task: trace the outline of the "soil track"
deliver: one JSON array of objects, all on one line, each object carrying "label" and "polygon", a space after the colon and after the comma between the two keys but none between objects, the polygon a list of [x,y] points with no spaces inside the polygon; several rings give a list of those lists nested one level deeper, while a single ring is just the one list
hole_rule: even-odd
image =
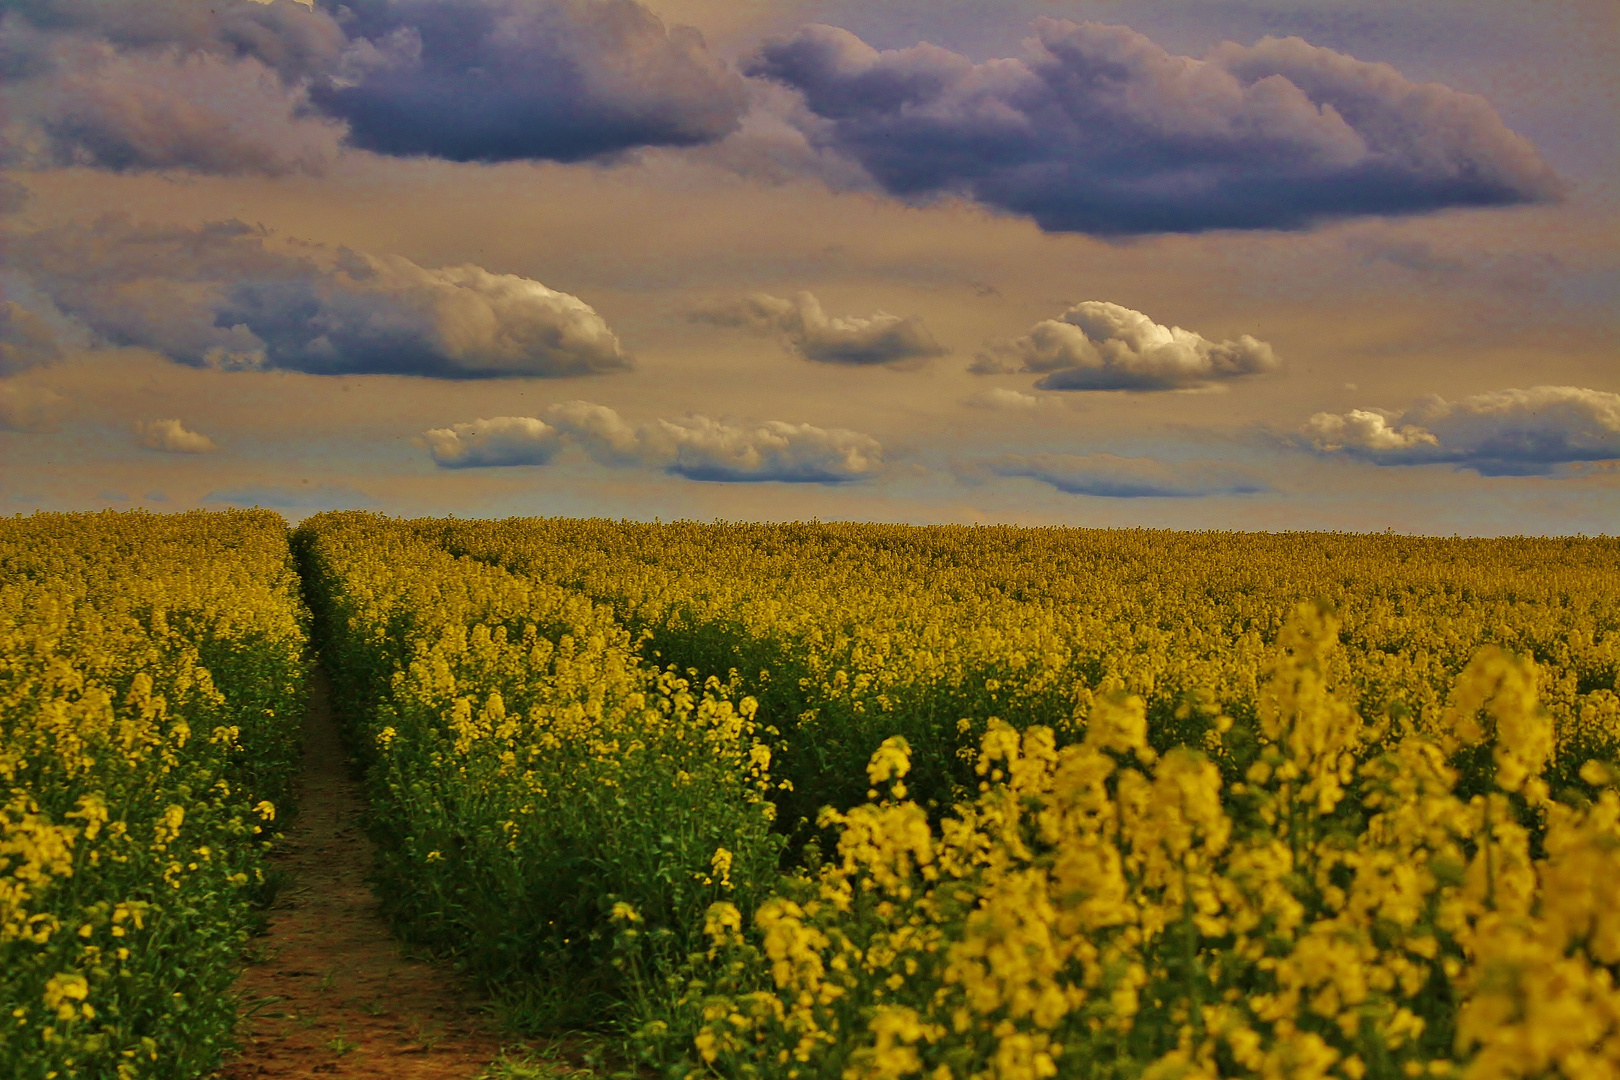
[{"label": "soil track", "polygon": [[364,797],[353,778],[332,711],[324,672],[317,670],[311,689],[297,817],[272,861],[289,879],[271,910],[268,934],[254,942],[258,962],[248,964],[237,984],[245,1002],[240,1032],[244,1051],[221,1071],[226,1080],[329,1077],[470,1080],[482,1073],[502,1044],[478,1010],[478,996],[443,966],[406,957],[382,920],[368,880],[374,850],[363,829]]}]

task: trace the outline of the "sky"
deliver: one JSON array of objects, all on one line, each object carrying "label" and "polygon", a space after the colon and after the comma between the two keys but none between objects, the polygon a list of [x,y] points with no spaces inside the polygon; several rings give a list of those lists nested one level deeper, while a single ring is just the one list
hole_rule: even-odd
[{"label": "sky", "polygon": [[1608,0],[360,0],[0,0],[0,511],[270,507],[292,519],[347,506],[410,515],[881,521],[1486,535],[1620,533],[1620,9]]}]

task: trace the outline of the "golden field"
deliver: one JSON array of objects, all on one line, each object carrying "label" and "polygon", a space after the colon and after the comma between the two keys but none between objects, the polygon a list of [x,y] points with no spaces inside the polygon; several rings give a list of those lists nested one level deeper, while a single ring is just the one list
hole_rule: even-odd
[{"label": "golden field", "polygon": [[0,1074],[24,1080],[69,1077],[186,1077],[206,1074],[231,1044],[237,1005],[229,993],[264,890],[263,854],[296,760],[297,726],[307,669],[307,619],[282,520],[269,512],[166,515],[133,514],[43,515],[0,521],[0,980]]},{"label": "golden field", "polygon": [[[15,519],[0,536],[7,828],[0,869],[7,1000],[19,1022],[0,1044],[21,1075],[77,1075],[198,1075],[209,1052],[161,1073],[145,1040],[184,1040],[199,1012],[135,997],[184,977],[227,980],[249,916],[262,831],[289,773],[308,615],[369,786],[384,901],[399,933],[454,959],[494,994],[517,1029],[604,1029],[622,1044],[627,1068],[666,1075],[797,1080],[1292,1077],[1620,1078],[1620,587],[1620,543],[1610,539],[1484,540],[859,525],[417,520],[333,512],[286,531],[272,516],[97,516]],[[213,925],[196,943],[211,960],[181,963],[152,927]]]}]

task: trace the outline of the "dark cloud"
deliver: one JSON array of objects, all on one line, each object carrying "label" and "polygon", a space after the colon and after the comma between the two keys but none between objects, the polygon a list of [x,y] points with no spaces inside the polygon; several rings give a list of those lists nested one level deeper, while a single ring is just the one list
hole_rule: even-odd
[{"label": "dark cloud", "polygon": [[838,484],[868,478],[882,467],[882,448],[875,439],[857,432],[776,421],[740,423],[695,416],[631,426],[612,409],[580,400],[550,407],[543,417],[496,417],[424,431],[422,442],[439,468],[546,465],[566,446],[576,446],[602,465],[650,467],[693,480],[733,483],[760,482]]},{"label": "dark cloud", "polygon": [[694,313],[695,319],[717,325],[746,327],[776,334],[788,350],[801,358],[820,362],[859,366],[904,364],[944,354],[947,350],[940,346],[918,316],[900,317],[882,311],[866,316],[827,316],[817,298],[809,292],[798,292],[790,301],[765,294],[755,294],[741,300],[709,307]]},{"label": "dark cloud", "polygon": [[1319,452],[1353,457],[1383,465],[1451,464],[1487,475],[1555,475],[1570,463],[1620,461],[1620,394],[1570,386],[1539,386],[1482,393],[1449,402],[1437,396],[1424,397],[1402,413],[1376,409],[1314,414],[1300,430],[1301,436]]},{"label": "dark cloud", "polygon": [[5,16],[0,19],[0,41],[6,42],[6,54],[20,57],[12,63],[21,70],[1,69],[11,76],[48,72],[53,62],[52,47],[65,39],[106,43],[119,51],[146,50],[190,55],[203,53],[227,60],[253,59],[276,73],[289,86],[312,74],[335,68],[348,39],[331,13],[291,0],[262,3],[251,0],[211,0],[206,4],[191,0],[7,0]]},{"label": "dark cloud", "polygon": [[688,28],[667,29],[658,17],[632,0],[350,0],[342,18],[352,41],[338,76],[314,87],[314,101],[330,114],[349,121],[353,144],[389,155],[424,154],[461,161],[494,161],[535,158],[575,161],[639,146],[686,146],[714,141],[736,129],[747,102],[741,79],[707,53],[700,35]]},{"label": "dark cloud", "polygon": [[1528,141],[1509,130],[1486,100],[1433,83],[1413,83],[1387,64],[1367,63],[1295,38],[1265,38],[1250,48],[1226,43],[1199,59],[1174,55],[1127,27],[1037,19],[1027,56],[979,63],[929,44],[880,52],[839,27],[813,25],[764,46],[745,71],[798,89],[815,115],[831,124],[813,137],[859,161],[888,192],[911,199],[956,194],[1033,219],[1046,231],[1120,235],[1234,228],[1302,228],[1322,220],[1365,214],[1410,214],[1448,207],[1509,205],[1555,198],[1561,185]]},{"label": "dark cloud", "polygon": [[1229,380],[1276,371],[1281,366],[1269,345],[1246,334],[1237,339],[1214,342],[1184,328],[1158,324],[1143,313],[1106,301],[1085,301],[1070,308],[1059,320],[1043,320],[1022,337],[994,344],[979,355],[969,369],[978,374],[1018,372],[1044,374],[1036,387],[1048,390],[1111,390],[1156,391],[1198,388]]},{"label": "dark cloud", "polygon": [[216,222],[194,228],[140,224],[123,215],[107,215],[88,224],[71,224],[7,235],[1,259],[65,314],[85,326],[103,345],[146,347],[191,366],[248,367],[263,365],[263,342],[246,329],[216,324],[216,314],[231,283],[246,281],[303,281],[320,276],[323,270],[312,258],[275,251],[266,245],[268,234],[238,221]]},{"label": "dark cloud", "polygon": [[207,54],[120,54],[100,44],[61,50],[61,59],[50,77],[0,89],[0,100],[19,121],[0,147],[0,163],[31,168],[83,166],[119,171],[183,170],[220,175],[320,172],[337,153],[343,132],[338,124],[305,114],[303,91],[285,86],[270,69],[253,59],[234,61]]},{"label": "dark cloud", "polygon": [[997,476],[1027,478],[1044,483],[1066,493],[1108,498],[1182,498],[1259,493],[1268,489],[1241,470],[1218,462],[1169,463],[1149,458],[1122,457],[1111,454],[1076,455],[1047,453],[1030,455],[1007,454],[984,462],[980,468]]},{"label": "dark cloud", "polygon": [[748,99],[740,76],[709,55],[696,30],[668,27],[635,0],[354,0],[311,8],[293,1],[213,0],[9,0],[0,22],[0,106],[10,119],[0,140],[0,163],[33,168],[79,165],[123,171],[176,169],[218,174],[320,171],[344,142],[384,154],[435,156],[459,161],[582,160],[644,146],[687,146],[716,141],[736,129]]},{"label": "dark cloud", "polygon": [[16,374],[28,369],[53,364],[88,346],[91,338],[84,328],[58,308],[47,293],[42,291],[28,278],[8,268],[6,262],[17,257],[11,242],[13,234],[0,227],[0,377]]},{"label": "dark cloud", "polygon": [[711,165],[761,183],[777,186],[814,180],[834,191],[880,194],[881,188],[859,163],[828,145],[822,134],[831,131],[831,124],[809,110],[800,94],[786,86],[760,79],[744,79],[749,104],[735,131],[713,144],[684,151],[689,160]]},{"label": "dark cloud", "polygon": [[629,358],[602,318],[586,302],[521,276],[494,273],[472,264],[430,269],[400,258],[304,245],[274,245],[268,233],[231,220],[194,228],[142,226],[116,215],[90,223],[9,235],[4,258],[14,271],[109,345],[150,348],[184,364],[230,369],[285,369],[317,374],[396,374],[458,379],[516,376],[550,377],[610,372],[629,367]]},{"label": "dark cloud", "polygon": [[185,0],[12,0],[0,20],[0,103],[10,120],[0,141],[0,163],[33,168],[79,165],[122,171],[179,169],[223,175],[321,170],[336,152],[344,131],[340,124],[310,114],[304,86],[307,79],[338,64],[346,40],[332,17],[289,0],[266,4],[237,0],[203,4]]}]

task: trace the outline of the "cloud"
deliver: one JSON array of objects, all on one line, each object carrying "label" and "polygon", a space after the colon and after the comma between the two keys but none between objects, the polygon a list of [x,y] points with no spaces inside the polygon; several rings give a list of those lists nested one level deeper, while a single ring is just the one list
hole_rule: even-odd
[{"label": "cloud", "polygon": [[690,479],[723,482],[767,481],[833,484],[859,479],[874,473],[882,465],[881,446],[870,436],[842,429],[824,429],[810,425],[771,421],[750,425],[729,424],[699,415],[677,420],[661,420],[647,438],[656,456],[668,456],[667,471]]},{"label": "cloud", "polygon": [[696,320],[722,326],[735,326],[776,333],[789,351],[803,359],[854,366],[899,365],[945,354],[919,317],[900,317],[880,311],[868,316],[827,317],[815,295],[801,290],[790,301],[758,292],[744,299],[699,310],[693,316]]},{"label": "cloud", "polygon": [[263,343],[246,330],[216,325],[215,314],[230,281],[295,280],[318,276],[322,269],[308,256],[289,256],[266,247],[267,233],[237,221],[209,223],[197,228],[139,225],[122,215],[107,215],[89,224],[70,224],[5,235],[0,257],[10,270],[103,345],[145,347],[192,366],[252,366],[263,361]]},{"label": "cloud", "polygon": [[1423,397],[1402,413],[1379,409],[1315,413],[1300,429],[1301,436],[1320,453],[1349,456],[1381,465],[1410,465],[1448,463],[1486,475],[1554,475],[1570,463],[1620,461],[1620,394],[1567,386],[1540,386],[1475,394],[1450,403],[1438,396]]},{"label": "cloud", "polygon": [[10,0],[0,21],[0,104],[9,120],[0,130],[0,161],[31,167],[74,164],[125,171],[178,169],[219,174],[319,171],[343,143],[391,155],[426,155],[460,161],[581,160],[644,146],[688,146],[719,140],[736,128],[747,98],[742,78],[708,53],[699,33],[686,27],[670,28],[636,0],[349,0],[345,4],[211,0]]},{"label": "cloud", "polygon": [[337,62],[345,37],[332,17],[287,0],[266,4],[237,0],[201,5],[174,0],[43,3],[38,0],[19,0],[0,18],[0,47],[11,61],[0,65],[0,105],[9,121],[0,128],[0,163],[30,168],[78,165],[119,171],[182,170],[222,175],[320,172],[338,151],[343,125],[310,113],[305,77]]},{"label": "cloud", "polygon": [[16,373],[27,368],[52,363],[62,358],[65,353],[57,332],[47,319],[14,300],[0,301],[0,376]]},{"label": "cloud", "polygon": [[1428,240],[1386,235],[1362,235],[1349,237],[1345,248],[1366,264],[1386,263],[1414,273],[1433,275],[1453,274],[1467,270],[1470,264],[1463,259],[1442,254]]},{"label": "cloud", "polygon": [[345,25],[352,40],[336,76],[313,87],[313,100],[327,112],[349,122],[354,145],[390,155],[424,154],[459,161],[498,161],[520,159],[580,160],[639,146],[687,146],[716,141],[735,129],[747,103],[741,78],[707,53],[701,35],[687,27],[668,29],[655,14],[632,0],[348,0]]},{"label": "cloud", "polygon": [[1416,278],[1420,287],[1443,282],[1465,283],[1510,294],[1521,304],[1528,294],[1547,291],[1553,281],[1573,271],[1566,261],[1551,253],[1521,250],[1495,250],[1453,242],[1440,247],[1424,238],[1406,235],[1396,227],[1381,224],[1357,230],[1343,237],[1344,252],[1371,268],[1389,285],[1402,277]]},{"label": "cloud", "polygon": [[29,369],[54,364],[91,344],[91,336],[84,326],[61,311],[50,296],[25,275],[7,266],[8,262],[26,266],[27,254],[16,247],[15,234],[0,225],[0,378]]},{"label": "cloud", "polygon": [[579,400],[550,407],[543,418],[501,417],[428,430],[422,440],[436,464],[443,468],[549,464],[563,447],[574,445],[599,463],[616,466],[637,465],[696,480],[726,482],[842,483],[868,477],[882,467],[882,448],[876,440],[857,432],[776,421],[737,423],[696,416],[632,426],[610,408]]},{"label": "cloud", "polygon": [[1245,333],[1235,340],[1213,342],[1192,331],[1156,323],[1142,313],[1107,301],[1086,301],[1072,306],[1058,320],[1043,320],[1022,337],[994,344],[978,356],[969,369],[980,374],[1015,372],[1044,374],[1037,387],[1048,390],[1113,390],[1158,391],[1206,387],[1219,382],[1276,371],[1281,367],[1270,346]]},{"label": "cloud", "polygon": [[537,465],[547,464],[562,447],[562,439],[558,430],[538,419],[525,417],[495,417],[425,431],[423,439],[435,463],[443,468]]},{"label": "cloud", "polygon": [[581,447],[596,461],[611,465],[627,465],[643,460],[647,455],[643,432],[629,424],[612,408],[584,401],[577,400],[550,406],[545,413],[545,419],[572,443]]},{"label": "cloud", "polygon": [[124,217],[108,216],[88,225],[68,225],[7,236],[3,259],[65,314],[79,321],[108,345],[146,347],[187,365],[234,369],[281,369],[317,374],[397,374],[455,379],[570,376],[624,370],[631,361],[605,321],[585,301],[518,275],[494,273],[472,264],[426,269],[402,257],[275,243],[269,233],[232,220],[193,228],[140,226]]},{"label": "cloud", "polygon": [[288,90],[257,60],[227,61],[203,54],[187,58],[122,56],[106,50],[85,50],[44,84],[0,91],[0,98],[13,115],[24,118],[0,144],[0,164],[28,168],[87,166],[123,172],[181,169],[217,175],[261,174],[275,176],[299,171],[320,172],[336,154],[343,130],[332,123],[301,114],[302,94]]},{"label": "cloud", "polygon": [[181,454],[198,454],[212,452],[218,448],[209,436],[187,429],[178,418],[136,422],[134,430],[142,447],[162,452]]},{"label": "cloud", "polygon": [[744,72],[797,89],[824,126],[809,137],[858,161],[887,192],[911,200],[957,194],[1036,221],[1045,231],[1117,236],[1230,228],[1302,228],[1324,220],[1370,214],[1408,214],[1461,206],[1500,206],[1557,198],[1562,186],[1528,140],[1510,131],[1485,99],[1434,83],[1413,83],[1388,64],[1370,63],[1294,38],[1264,38],[1250,48],[1226,42],[1199,59],[1173,55],[1130,28],[1041,17],[1023,57],[979,62],[930,44],[880,52],[844,29],[814,24],[763,45]]},{"label": "cloud", "polygon": [[811,111],[800,94],[784,85],[758,79],[746,80],[749,105],[736,130],[717,143],[682,151],[687,157],[766,184],[779,185],[809,180],[818,181],[834,191],[876,193],[882,190],[860,164],[832,147],[825,135],[831,132],[831,124]]},{"label": "cloud", "polygon": [[98,42],[120,52],[173,49],[183,55],[210,55],[225,59],[254,59],[289,83],[336,64],[347,41],[344,31],[329,12],[295,0],[213,0],[205,6],[190,0],[7,0],[3,34],[11,61],[3,70],[7,78],[27,78],[50,72],[57,58],[53,50],[64,43]]},{"label": "cloud", "polygon": [[316,484],[305,481],[297,485],[285,484],[249,485],[213,491],[203,496],[200,502],[204,504],[222,504],[249,507],[255,506],[267,508],[317,510],[360,508],[377,505],[375,500],[364,492],[345,484],[322,483]]},{"label": "cloud", "polygon": [[967,404],[977,408],[1008,411],[1028,411],[1038,408],[1043,400],[1040,396],[1006,388],[996,387],[979,392],[967,399]]},{"label": "cloud", "polygon": [[0,380],[0,430],[30,433],[47,433],[57,429],[69,404],[66,398],[50,389],[13,380]]},{"label": "cloud", "polygon": [[986,461],[979,467],[997,476],[1035,479],[1065,493],[1110,498],[1185,498],[1258,493],[1268,490],[1244,471],[1219,462],[1169,463],[1146,457],[1123,457],[1105,453],[1080,455],[1042,453],[1031,455],[1008,454]]},{"label": "cloud", "polygon": [[216,326],[242,328],[264,343],[262,366],[322,374],[397,374],[452,378],[519,376],[555,377],[610,372],[627,368],[630,360],[603,319],[585,301],[521,276],[493,273],[471,264],[428,270],[402,257],[346,252],[330,272],[296,280],[248,281],[232,284],[215,314]]}]

